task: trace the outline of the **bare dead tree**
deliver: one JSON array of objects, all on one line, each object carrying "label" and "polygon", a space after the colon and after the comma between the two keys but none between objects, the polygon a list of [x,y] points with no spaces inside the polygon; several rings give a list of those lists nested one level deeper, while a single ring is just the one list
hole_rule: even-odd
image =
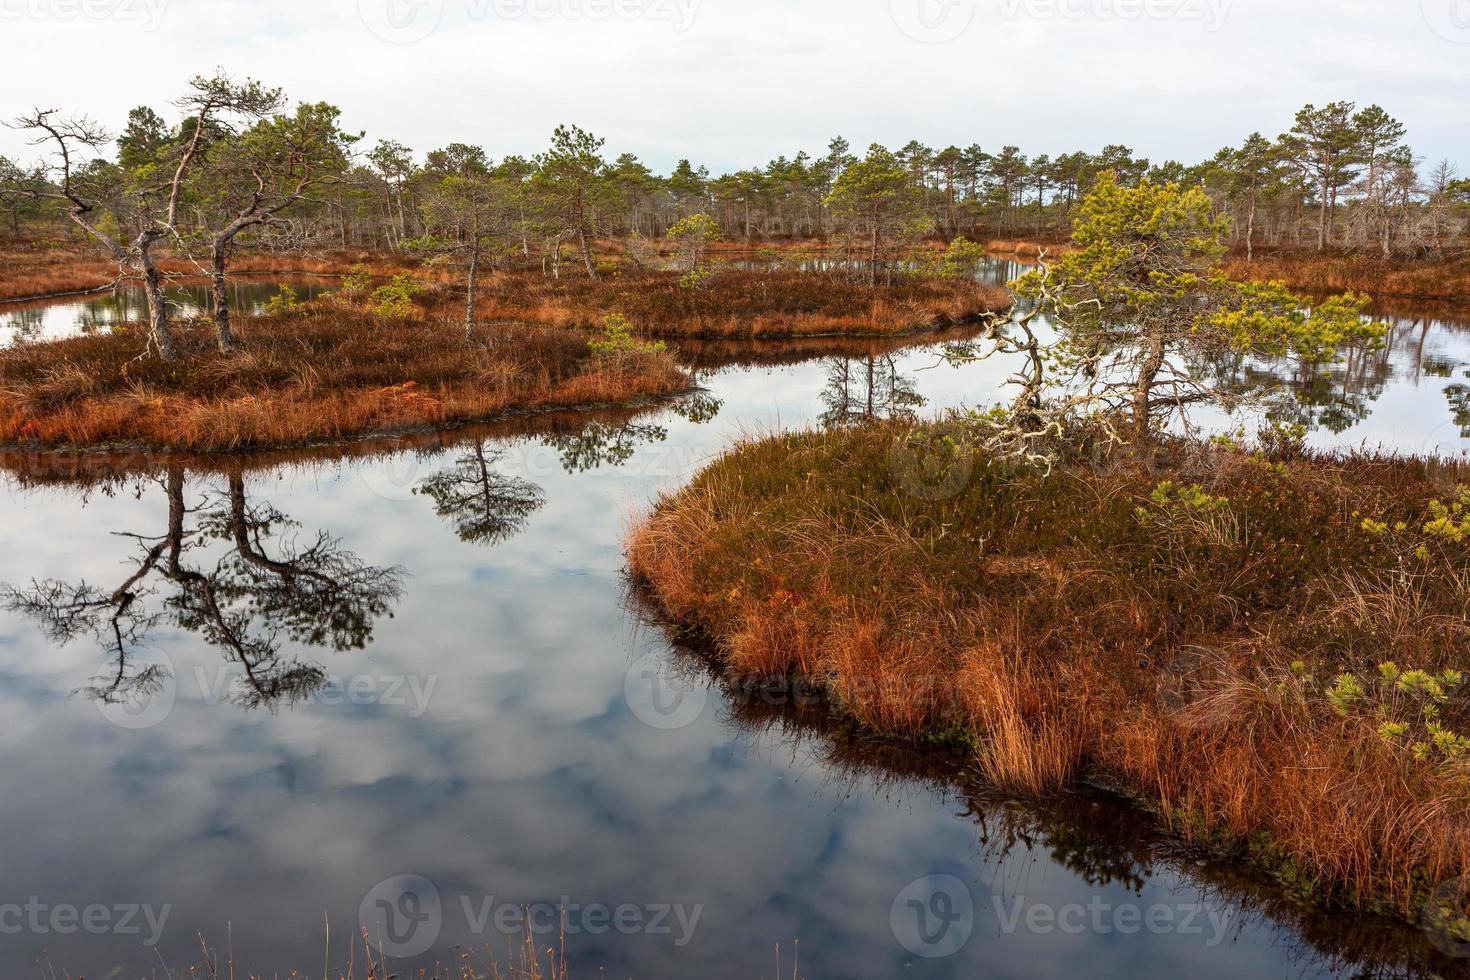
[{"label": "bare dead tree", "polygon": [[[6,188],[4,192],[60,201],[70,219],[108,252],[109,256],[119,264],[119,280],[129,274],[142,279],[148,303],[150,338],[164,360],[173,360],[176,354],[169,326],[168,308],[163,292],[163,274],[157,264],[155,247],[171,233],[168,220],[143,220],[136,236],[126,242],[104,230],[98,219],[96,202],[80,187],[77,171],[79,157],[89,152],[98,153],[112,138],[97,124],[86,116],[63,117],[57,109],[39,110],[20,116],[11,125],[15,128],[38,133],[31,145],[51,145],[55,155],[42,165],[49,182],[46,188]],[[179,191],[190,157],[186,156],[180,162],[169,188]],[[144,188],[136,192],[140,214],[145,210],[145,198],[158,188]],[[177,213],[177,200],[171,200],[169,214]]]},{"label": "bare dead tree", "polygon": [[238,84],[222,71],[211,77],[197,76],[189,82],[189,92],[175,103],[187,113],[167,179],[133,187],[139,229],[132,239],[124,241],[105,230],[97,218],[98,205],[82,188],[78,179],[79,157],[88,153],[99,154],[112,137],[87,116],[62,116],[59,109],[38,109],[13,121],[12,127],[36,133],[31,145],[52,147],[53,155],[42,167],[51,184],[45,188],[29,187],[7,188],[5,192],[59,201],[74,224],[103,246],[123,271],[142,279],[148,304],[150,340],[164,360],[174,360],[176,349],[170,329],[168,305],[163,291],[164,275],[158,264],[156,249],[165,240],[179,240],[180,210],[189,176],[202,159],[220,116],[231,111],[249,114],[278,97],[251,80]]}]

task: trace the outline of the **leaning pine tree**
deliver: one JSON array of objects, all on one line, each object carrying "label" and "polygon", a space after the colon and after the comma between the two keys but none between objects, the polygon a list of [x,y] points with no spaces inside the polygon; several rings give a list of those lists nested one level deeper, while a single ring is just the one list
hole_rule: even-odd
[{"label": "leaning pine tree", "polygon": [[[1191,405],[1208,402],[1231,404],[1244,393],[1230,384],[1220,366],[1247,356],[1287,357],[1305,363],[1331,359],[1342,346],[1378,344],[1387,327],[1363,319],[1367,296],[1348,293],[1314,303],[1278,282],[1241,282],[1228,279],[1218,266],[1225,254],[1230,219],[1217,216],[1204,190],[1143,181],[1130,188],[1106,172],[1080,206],[1073,241],[1075,249],[1010,283],[1027,312],[1017,320],[995,326],[989,343],[969,344],[951,352],[957,358],[983,357],[998,351],[1029,355],[1016,379],[1022,392],[1008,410],[984,417],[991,449],[1035,457],[1043,443],[1081,421],[1093,422],[1112,441],[1142,443]],[[1044,316],[1056,330],[1053,341],[1039,341],[1032,322]]]}]

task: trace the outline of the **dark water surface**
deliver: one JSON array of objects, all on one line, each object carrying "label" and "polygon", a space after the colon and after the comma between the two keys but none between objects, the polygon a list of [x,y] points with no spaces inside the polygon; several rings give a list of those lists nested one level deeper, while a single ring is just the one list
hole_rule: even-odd
[{"label": "dark water surface", "polygon": [[[11,458],[0,491],[0,709],[0,976],[34,976],[46,960],[75,977],[137,977],[198,961],[200,932],[219,948],[232,937],[237,976],[344,963],[351,934],[367,924],[404,976],[412,963],[506,954],[530,915],[539,947],[560,945],[554,922],[564,909],[572,975],[761,977],[791,970],[792,940],[799,940],[801,976],[1199,976],[1456,975],[1466,962],[1438,955],[1417,931],[1361,917],[1304,915],[1255,881],[1177,854],[1130,811],[1099,792],[1033,808],[990,795],[941,762],[854,740],[801,708],[735,701],[656,628],[640,625],[622,576],[621,538],[631,518],[743,435],[859,417],[993,402],[1007,366],[937,367],[934,348],[823,344],[801,348],[687,347],[707,395],[674,407],[544,423],[540,430],[494,428],[228,466],[127,459],[128,477],[94,460],[82,466]],[[1388,351],[1296,382],[1311,395],[1314,442],[1459,452],[1470,445],[1470,333],[1445,316],[1403,315]]]}]

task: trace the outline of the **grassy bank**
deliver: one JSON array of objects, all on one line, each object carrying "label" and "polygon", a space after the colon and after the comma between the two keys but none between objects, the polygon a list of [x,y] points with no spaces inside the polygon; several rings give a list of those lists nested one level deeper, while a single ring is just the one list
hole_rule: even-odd
[{"label": "grassy bank", "polygon": [[1225,264],[1225,274],[1237,279],[1280,280],[1297,289],[1335,293],[1349,290],[1369,293],[1379,298],[1387,297],[1432,300],[1470,300],[1470,258],[1436,261],[1427,260],[1411,261],[1356,255],[1321,255],[1301,253],[1278,252],[1257,256],[1249,263],[1242,254],[1231,257]]},{"label": "grassy bank", "polygon": [[291,468],[316,473],[330,473],[355,461],[375,461],[411,452],[425,459],[488,441],[549,440],[571,439],[594,427],[609,431],[621,429],[666,409],[666,401],[659,400],[605,408],[548,409],[506,414],[490,420],[391,430],[338,441],[320,441],[304,445],[229,452],[131,449],[70,451],[39,447],[0,449],[0,473],[21,487],[53,487],[87,491],[120,487],[140,478],[159,478],[173,467],[181,467],[191,475],[218,476],[251,475]]},{"label": "grassy bank", "polygon": [[1470,755],[1463,675],[1470,629],[1470,523],[1453,475],[1429,461],[1377,459],[1326,460],[1283,446],[1272,455],[1177,443],[1147,457],[1072,463],[1048,476],[984,466],[949,447],[940,431],[879,425],[844,432],[781,436],[743,446],[710,466],[686,489],[664,500],[628,540],[629,567],[673,621],[707,634],[727,672],[746,679],[808,677],[826,688],[835,708],[862,726],[903,738],[961,746],[988,780],[1011,793],[1047,794],[1086,777],[1114,785],[1156,811],[1172,833],[1257,861],[1300,897],[1417,916],[1434,886],[1470,872]]},{"label": "grassy bank", "polygon": [[551,280],[537,272],[505,272],[486,278],[481,300],[486,316],[568,326],[595,327],[611,314],[623,315],[641,334],[663,337],[714,338],[782,338],[836,335],[857,336],[900,335],[961,324],[1010,306],[1007,293],[967,281],[896,276],[892,284],[873,288],[844,278],[809,272],[716,270],[696,288],[687,288],[677,273],[623,269],[596,282],[580,275]]},{"label": "grassy bank", "polygon": [[[1321,975],[1434,980],[1457,975],[1454,959],[1422,931],[1379,915],[1323,909],[1297,900],[1260,871],[1179,840],[1117,794],[1086,785],[1023,802],[1004,789],[977,778],[967,751],[944,751],[894,738],[881,738],[799,686],[784,690],[751,686],[725,673],[673,624],[660,623],[681,677],[706,675],[724,700],[727,724],[745,740],[780,745],[784,753],[819,760],[827,781],[854,796],[905,798],[922,785],[974,824],[977,846],[996,878],[1005,879],[1005,868],[1030,865],[1039,849],[1096,888],[1175,876],[1217,908],[1229,908],[1233,923],[1292,944],[1293,976]],[[631,592],[634,611],[658,621],[658,611],[648,607],[646,590]]]},{"label": "grassy bank", "polygon": [[281,316],[241,319],[238,352],[221,355],[208,324],[180,325],[175,337],[181,356],[172,365],[146,354],[147,340],[141,327],[44,343],[26,344],[0,351],[0,446],[69,447],[117,444],[210,452],[288,446],[487,419],[511,413],[619,404],[676,393],[692,383],[665,353],[593,353],[583,332],[524,324],[486,324],[474,340],[466,340],[462,327],[439,317],[402,318],[324,304]]},{"label": "grassy bank", "polygon": [[[33,248],[12,247],[0,250],[0,303],[45,298],[106,289],[119,278],[119,264],[108,260],[98,249],[84,246],[65,247],[37,246]],[[441,278],[437,273],[417,269],[420,263],[403,258],[365,251],[340,249],[308,253],[257,251],[243,251],[232,258],[229,271],[232,276],[340,275],[356,268],[383,279],[412,268],[424,277]],[[160,260],[160,268],[180,282],[207,283],[206,270],[184,258],[167,255]]]},{"label": "grassy bank", "polygon": [[103,288],[114,280],[118,274],[115,264],[107,262],[96,249],[69,250],[48,248],[25,249],[12,247],[0,250],[0,302],[74,293]]}]

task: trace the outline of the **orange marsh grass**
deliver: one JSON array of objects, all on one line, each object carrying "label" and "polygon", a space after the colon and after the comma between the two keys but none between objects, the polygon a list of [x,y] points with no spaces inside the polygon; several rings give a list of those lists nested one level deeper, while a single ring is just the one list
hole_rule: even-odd
[{"label": "orange marsh grass", "polygon": [[[1340,673],[1368,677],[1386,660],[1433,672],[1463,668],[1470,634],[1470,546],[1433,541],[1428,559],[1411,556],[1361,526],[1366,513],[1417,528],[1429,500],[1453,493],[1454,477],[1428,461],[1370,457],[1265,459],[1237,451],[1170,444],[1156,454],[1069,465],[1048,477],[976,464],[961,492],[935,499],[916,493],[893,451],[906,430],[886,423],[843,432],[784,435],[749,443],[710,465],[689,487],[665,498],[626,538],[629,569],[673,622],[704,634],[725,672],[745,678],[807,677],[827,689],[834,708],[860,725],[901,738],[967,744],[974,765],[990,782],[1017,794],[1051,794],[1086,776],[1122,788],[1187,840],[1220,845],[1267,868],[1292,890],[1315,900],[1416,915],[1427,889],[1470,871],[1470,762],[1421,762],[1378,730],[1381,719],[1366,710],[1337,713],[1325,692]],[[1169,479],[1228,502],[1205,516],[1168,517],[1152,497]],[[1462,690],[1440,707],[1444,723],[1463,734],[1470,719]]]}]

